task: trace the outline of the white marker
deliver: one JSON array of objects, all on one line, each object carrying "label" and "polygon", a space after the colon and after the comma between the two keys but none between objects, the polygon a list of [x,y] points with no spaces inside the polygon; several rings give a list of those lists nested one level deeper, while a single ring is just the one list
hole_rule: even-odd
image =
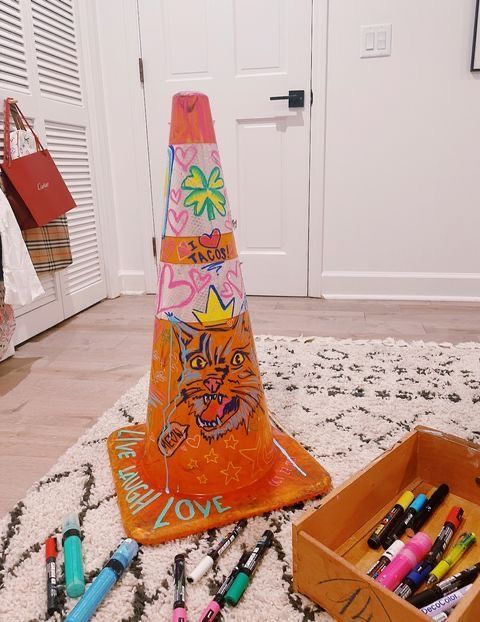
[{"label": "white marker", "polygon": [[192,572],[188,574],[187,578],[189,582],[196,582],[206,574],[213,566],[218,557],[226,551],[235,540],[247,524],[247,521],[244,519],[239,521],[233,530],[223,538],[219,542],[216,547],[211,550],[200,562]]}]

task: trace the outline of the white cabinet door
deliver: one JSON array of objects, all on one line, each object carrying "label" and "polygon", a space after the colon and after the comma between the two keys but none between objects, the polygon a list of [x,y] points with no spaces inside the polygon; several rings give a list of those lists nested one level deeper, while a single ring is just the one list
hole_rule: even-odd
[{"label": "white cabinet door", "polygon": [[[107,295],[100,247],[92,154],[89,145],[89,121],[76,6],[74,0],[0,0],[0,98],[15,97],[24,113],[32,122],[44,145],[49,149],[75,200],[77,207],[67,214],[69,225],[73,259],[73,264],[65,270],[41,275],[46,295],[30,304],[15,310],[17,320],[16,343],[23,341],[102,299]],[[3,142],[3,117],[0,134]]]},{"label": "white cabinet door", "polygon": [[[301,296],[307,294],[308,222],[309,198],[309,160],[312,2],[306,0],[138,0],[150,155],[152,191],[158,232],[162,209],[163,173],[168,138],[171,97],[177,91],[203,91],[209,96],[233,217],[239,222],[236,233],[248,294]],[[270,96],[287,95],[290,90],[305,90],[305,108],[289,108],[287,100],[271,101]]]}]

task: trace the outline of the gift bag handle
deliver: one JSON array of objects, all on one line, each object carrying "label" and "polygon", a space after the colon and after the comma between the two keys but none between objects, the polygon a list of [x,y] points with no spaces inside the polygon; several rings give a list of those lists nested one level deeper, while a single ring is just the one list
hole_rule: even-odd
[{"label": "gift bag handle", "polygon": [[37,151],[43,151],[44,149],[38,137],[18,106],[17,102],[12,98],[5,98],[4,107],[4,159],[7,163],[11,162],[10,129],[10,117],[11,111],[17,128],[18,121],[23,121],[34,137],[37,149]]}]

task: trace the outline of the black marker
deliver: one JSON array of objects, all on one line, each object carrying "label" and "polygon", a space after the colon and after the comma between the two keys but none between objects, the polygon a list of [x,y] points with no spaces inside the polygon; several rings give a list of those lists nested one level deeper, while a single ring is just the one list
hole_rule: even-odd
[{"label": "black marker", "polygon": [[187,618],[186,612],[185,591],[185,556],[182,554],[177,554],[174,559],[174,598],[172,622],[186,622]]},{"label": "black marker", "polygon": [[423,508],[415,517],[406,531],[408,536],[411,537],[417,533],[429,519],[445,498],[449,492],[449,486],[446,484],[441,484],[435,491],[429,499]]},{"label": "black marker", "polygon": [[414,500],[407,509],[398,525],[392,531],[386,538],[385,536],[384,547],[390,547],[394,541],[400,539],[412,522],[414,518],[424,507],[428,500],[425,494],[421,493]]},{"label": "black marker", "polygon": [[406,491],[398,500],[391,510],[386,514],[368,539],[368,545],[374,549],[378,549],[383,544],[385,540],[401,519],[407,507],[411,504],[414,499],[414,494],[410,491]]},{"label": "black marker", "polygon": [[250,581],[250,579],[273,540],[273,535],[272,531],[266,530],[258,542],[246,561],[241,567],[227,593],[225,597],[225,601],[232,606],[236,605],[247,588]]},{"label": "black marker", "polygon": [[54,612],[58,611],[57,598],[57,582],[56,569],[57,547],[57,542],[56,538],[52,537],[46,539],[45,546],[46,567],[47,575],[47,610],[48,616],[52,616]]},{"label": "black marker", "polygon": [[456,574],[445,580],[440,582],[432,588],[426,590],[414,595],[408,599],[408,602],[418,608],[424,607],[456,591],[461,588],[474,582],[480,573],[480,563],[477,564]]},{"label": "black marker", "polygon": [[193,571],[190,572],[187,578],[189,582],[196,582],[207,572],[211,569],[218,558],[221,555],[229,548],[247,524],[247,520],[243,519],[237,523],[234,529],[218,542],[218,543],[200,562]]}]

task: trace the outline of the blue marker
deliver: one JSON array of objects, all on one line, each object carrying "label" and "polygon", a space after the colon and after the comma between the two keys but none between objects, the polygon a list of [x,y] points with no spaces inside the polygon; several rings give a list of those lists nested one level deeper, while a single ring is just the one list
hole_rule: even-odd
[{"label": "blue marker", "polygon": [[92,617],[104,598],[129,566],[135,556],[137,555],[139,547],[135,540],[128,538],[122,542],[113,555],[86,591],[81,599],[65,619],[65,622],[88,622]]}]

